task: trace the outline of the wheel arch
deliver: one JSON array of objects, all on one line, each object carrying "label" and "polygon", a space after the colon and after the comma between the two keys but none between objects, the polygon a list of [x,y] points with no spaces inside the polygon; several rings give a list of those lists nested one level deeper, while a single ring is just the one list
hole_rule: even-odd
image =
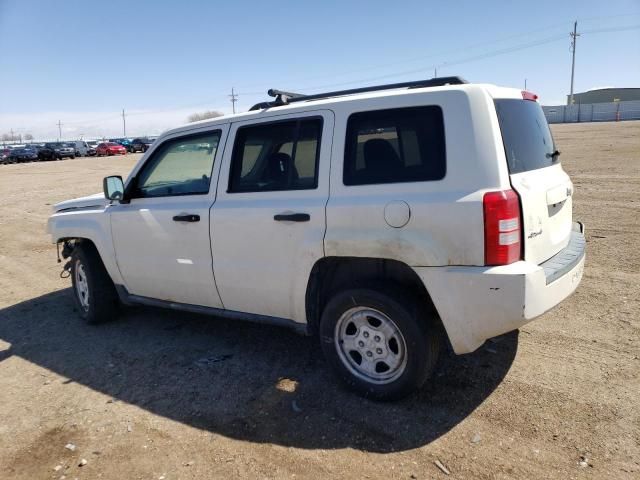
[{"label": "wheel arch", "polygon": [[308,280],[305,301],[308,333],[314,335],[318,333],[319,325],[324,306],[335,292],[343,289],[361,287],[381,283],[391,283],[416,296],[428,309],[436,313],[433,317],[438,327],[445,331],[431,297],[424,284],[416,272],[407,264],[397,260],[382,258],[350,257],[340,257],[336,256],[319,259],[314,265]]},{"label": "wheel arch", "polygon": [[91,220],[87,219],[81,222],[77,220],[70,220],[71,224],[64,220],[58,217],[57,221],[50,220],[49,227],[54,244],[71,244],[72,248],[76,242],[81,243],[88,242],[95,248],[101,260],[113,282],[117,285],[124,285],[116,260],[115,252],[111,238],[109,225],[103,225],[101,221],[95,219]]}]

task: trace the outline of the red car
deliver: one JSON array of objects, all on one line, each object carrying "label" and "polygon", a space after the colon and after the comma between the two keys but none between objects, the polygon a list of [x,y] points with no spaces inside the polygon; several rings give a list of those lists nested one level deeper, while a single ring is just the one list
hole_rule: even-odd
[{"label": "red car", "polygon": [[101,143],[97,146],[96,151],[96,156],[124,155],[126,155],[127,151],[122,145],[115,143],[110,142],[106,143]]}]

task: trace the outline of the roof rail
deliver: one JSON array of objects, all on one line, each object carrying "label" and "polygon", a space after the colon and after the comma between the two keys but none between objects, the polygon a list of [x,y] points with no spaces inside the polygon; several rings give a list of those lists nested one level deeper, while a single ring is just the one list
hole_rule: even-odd
[{"label": "roof rail", "polygon": [[458,76],[451,76],[447,77],[438,77],[430,79],[365,87],[307,95],[282,91],[275,89],[269,89],[267,93],[276,99],[271,102],[262,102],[251,107],[250,111],[285,105],[295,102],[313,100],[346,95],[402,88],[419,88],[466,84],[470,82]]}]

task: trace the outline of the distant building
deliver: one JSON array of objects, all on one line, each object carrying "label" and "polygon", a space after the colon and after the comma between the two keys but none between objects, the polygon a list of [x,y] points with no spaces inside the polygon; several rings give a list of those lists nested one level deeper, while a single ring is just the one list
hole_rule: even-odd
[{"label": "distant building", "polygon": [[[640,100],[640,88],[603,88],[601,89],[595,89],[580,93],[574,93],[573,100],[575,104],[588,104],[631,101],[636,100]],[[570,96],[567,95],[567,106],[569,103]]]}]

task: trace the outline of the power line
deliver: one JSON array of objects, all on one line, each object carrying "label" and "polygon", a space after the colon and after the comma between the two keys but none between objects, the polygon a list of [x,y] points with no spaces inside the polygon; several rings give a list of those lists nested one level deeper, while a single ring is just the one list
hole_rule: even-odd
[{"label": "power line", "polygon": [[589,33],[589,34],[594,33],[617,32],[634,30],[640,29],[640,23],[635,25],[631,25],[616,27],[608,27],[595,29],[585,30],[582,31],[582,34]]},{"label": "power line", "polygon": [[[542,39],[517,45],[466,57],[459,60],[427,66],[415,69],[362,79],[348,81],[344,82],[306,87],[298,87],[292,88],[300,91],[307,90],[318,90],[354,84],[359,84],[392,78],[422,72],[429,69],[437,67],[459,65],[518,51],[545,44],[551,43],[565,39],[565,34],[560,34]],[[632,30],[640,28],[640,24],[622,27],[599,29],[583,31],[581,34]]]},{"label": "power line", "polygon": [[[478,47],[490,45],[521,37],[530,37],[532,34],[556,29],[558,30],[566,28],[568,22],[563,22],[525,32],[519,33],[484,42],[476,43],[462,47],[443,51],[443,52],[432,54],[425,56],[410,57],[396,62],[374,65],[344,72],[304,78],[298,79],[297,81],[315,80],[325,78],[333,78],[340,76],[348,75],[365,71],[376,70],[396,65],[406,64],[441,56],[462,52],[467,52]],[[594,20],[600,20],[614,18],[636,16],[640,15],[640,13],[626,13],[614,15],[586,17],[578,17],[579,20],[589,23]],[[256,87],[261,87],[265,84],[246,84],[243,88],[252,89]],[[264,92],[240,92],[244,95],[253,95],[262,93]],[[609,29],[602,29],[602,31],[617,31],[616,26]],[[593,30],[596,32],[601,30]]]},{"label": "power line", "polygon": [[443,63],[400,72],[393,73],[369,78],[331,84],[309,87],[299,87],[298,90],[316,90],[354,84],[358,84],[381,80],[415,73],[419,73],[429,69],[444,65],[448,66],[457,65],[479,60],[538,46],[543,44],[550,43],[564,39],[566,34],[562,34],[546,38],[538,41],[530,42],[511,47],[504,48],[485,53],[467,57],[456,61]]},{"label": "power line", "polygon": [[[436,77],[438,69],[446,65],[447,67],[493,57],[565,39],[566,33],[533,41],[465,57],[455,61],[441,62],[419,68],[372,77],[336,83],[306,87],[297,87],[298,90],[318,90],[355,84],[360,84],[417,73],[425,72],[432,68]],[[176,111],[183,109],[216,103],[227,97],[231,99],[233,111],[235,112],[239,95],[249,96],[260,95],[265,91],[236,92],[234,87],[231,91],[231,95],[221,95],[213,99],[183,106],[125,114],[124,108],[121,114],[96,119],[76,120],[70,121],[65,124],[78,124],[97,123],[122,117],[123,123],[123,132],[126,137],[126,121],[125,116],[134,116]],[[576,36],[587,34],[625,31],[639,29],[640,25],[627,25],[625,26],[599,28],[588,30],[584,30]],[[485,43],[496,43],[510,38],[519,37],[526,34],[520,34]],[[558,27],[554,26],[536,30],[533,32],[548,30]],[[433,54],[419,59],[424,59],[438,56],[443,54]],[[347,74],[347,72],[339,72],[332,75],[334,77]],[[385,65],[389,66],[407,62],[395,62]],[[60,136],[62,123],[59,119],[58,125]],[[378,65],[378,67],[369,67],[366,69],[377,68],[385,68]],[[614,15],[613,17],[626,15]],[[315,78],[327,78],[325,76]],[[463,49],[449,51],[451,52]]]},{"label": "power line", "polygon": [[[342,76],[372,70],[378,70],[392,66],[412,63],[436,57],[462,52],[467,52],[472,49],[475,49],[482,46],[490,45],[521,37],[527,37],[534,33],[556,29],[560,29],[566,27],[566,22],[560,23],[537,29],[522,33],[519,33],[484,42],[477,43],[458,48],[446,50],[442,52],[426,55],[422,55],[415,57],[411,57],[403,60],[390,63],[380,64],[374,65],[353,70],[320,76],[308,77],[299,80],[313,80],[325,78],[334,78],[337,76]],[[243,87],[246,88],[252,88],[265,85],[263,84],[254,84]],[[244,95],[260,94],[264,92],[251,93],[247,92],[240,92]],[[419,68],[417,71],[423,70]]]}]

